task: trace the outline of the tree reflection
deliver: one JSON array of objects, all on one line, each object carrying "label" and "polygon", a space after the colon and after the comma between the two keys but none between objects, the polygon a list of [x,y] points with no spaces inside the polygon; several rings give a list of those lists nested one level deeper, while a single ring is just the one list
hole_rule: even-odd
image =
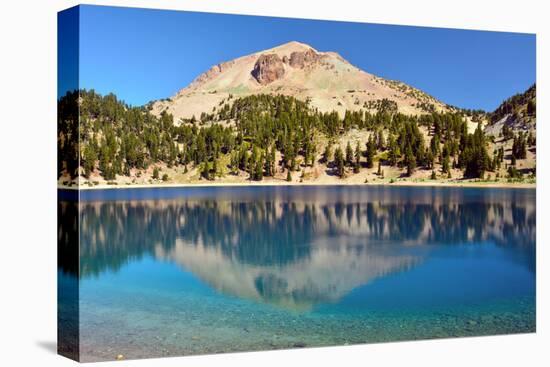
[{"label": "tree reflection", "polygon": [[[354,235],[357,239],[355,246],[421,245],[440,244],[454,245],[472,242],[493,241],[501,246],[526,247],[534,252],[535,234],[535,203],[528,200],[494,200],[474,201],[442,200],[436,203],[373,199],[363,202],[335,202],[328,200],[283,200],[279,198],[241,201],[193,198],[189,199],[84,202],[80,204],[80,262],[83,275],[99,274],[104,269],[117,270],[126,262],[141,258],[145,254],[154,254],[154,248],[159,246],[167,250],[172,248],[178,238],[190,243],[219,248],[224,255],[239,262],[256,265],[284,265],[309,257],[312,243],[319,237]],[[72,233],[61,228],[60,233]]]}]

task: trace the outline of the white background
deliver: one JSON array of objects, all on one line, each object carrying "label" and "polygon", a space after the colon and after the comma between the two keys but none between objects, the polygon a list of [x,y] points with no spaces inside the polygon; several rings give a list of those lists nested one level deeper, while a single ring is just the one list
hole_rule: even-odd
[{"label": "white background", "polygon": [[[0,366],[28,366],[70,365],[74,363],[55,354],[56,326],[56,11],[78,4],[74,1],[51,0],[33,1],[5,1],[0,2],[0,198]],[[339,20],[537,33],[538,152],[537,294],[537,334],[526,335],[471,338],[284,351],[231,354],[123,362],[130,366],[267,366],[392,365],[453,366],[524,366],[549,365],[549,284],[548,217],[545,213],[549,204],[549,185],[548,148],[545,144],[550,137],[548,116],[549,30],[548,10],[543,9],[545,1],[488,1],[476,0],[430,1],[418,0],[391,1],[343,0],[331,1],[279,0],[271,2],[262,0],[128,1],[99,1],[87,0],[88,4],[118,5]]]}]

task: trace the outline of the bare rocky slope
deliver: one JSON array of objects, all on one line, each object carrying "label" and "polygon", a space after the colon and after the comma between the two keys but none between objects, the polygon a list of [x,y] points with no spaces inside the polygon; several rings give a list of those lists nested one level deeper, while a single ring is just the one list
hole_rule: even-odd
[{"label": "bare rocky slope", "polygon": [[485,129],[487,134],[495,136],[501,135],[504,126],[515,132],[527,132],[536,133],[536,83],[524,92],[515,95],[505,100],[496,110],[489,114],[488,123]]},{"label": "bare rocky slope", "polygon": [[436,111],[444,112],[452,108],[415,88],[401,82],[384,79],[368,73],[354,66],[335,52],[320,52],[305,44],[297,42],[290,42],[279,46],[218,64],[199,76],[189,85],[170,98],[150,103],[152,114],[159,115],[163,110],[171,113],[177,123],[181,119],[199,118],[202,113],[212,113],[226,102],[230,96],[239,97],[255,94],[282,94],[309,101],[313,107],[323,112],[337,111],[343,116],[345,110],[362,110],[374,112],[382,108],[387,108],[410,115],[414,115]]}]

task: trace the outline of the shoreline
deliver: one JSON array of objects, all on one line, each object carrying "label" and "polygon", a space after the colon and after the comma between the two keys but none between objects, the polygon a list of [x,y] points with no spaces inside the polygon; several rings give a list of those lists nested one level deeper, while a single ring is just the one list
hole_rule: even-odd
[{"label": "shoreline", "polygon": [[262,182],[225,182],[171,183],[135,184],[112,184],[114,185],[103,184],[92,186],[84,185],[76,186],[70,186],[58,185],[58,189],[79,191],[94,190],[140,189],[149,188],[181,188],[204,187],[239,187],[262,186],[272,187],[279,186],[291,186],[295,187],[304,186],[382,186],[435,187],[474,188],[504,188],[527,189],[536,189],[536,183],[522,183],[492,182],[488,181],[474,182],[470,181],[462,182],[438,182],[422,181],[418,182],[410,181],[397,181],[393,183],[385,182],[361,183],[348,183],[344,182],[340,183],[306,182]]}]

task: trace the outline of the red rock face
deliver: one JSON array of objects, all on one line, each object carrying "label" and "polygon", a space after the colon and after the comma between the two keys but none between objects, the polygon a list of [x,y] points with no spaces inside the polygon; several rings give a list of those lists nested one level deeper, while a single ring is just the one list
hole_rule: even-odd
[{"label": "red rock face", "polygon": [[289,63],[293,67],[302,69],[308,65],[313,63],[319,59],[319,55],[312,49],[302,52],[298,52],[296,51],[291,53]]},{"label": "red rock face", "polygon": [[251,73],[252,75],[260,84],[265,85],[283,77],[285,72],[283,62],[279,56],[275,54],[262,54],[255,63],[254,68]]}]

